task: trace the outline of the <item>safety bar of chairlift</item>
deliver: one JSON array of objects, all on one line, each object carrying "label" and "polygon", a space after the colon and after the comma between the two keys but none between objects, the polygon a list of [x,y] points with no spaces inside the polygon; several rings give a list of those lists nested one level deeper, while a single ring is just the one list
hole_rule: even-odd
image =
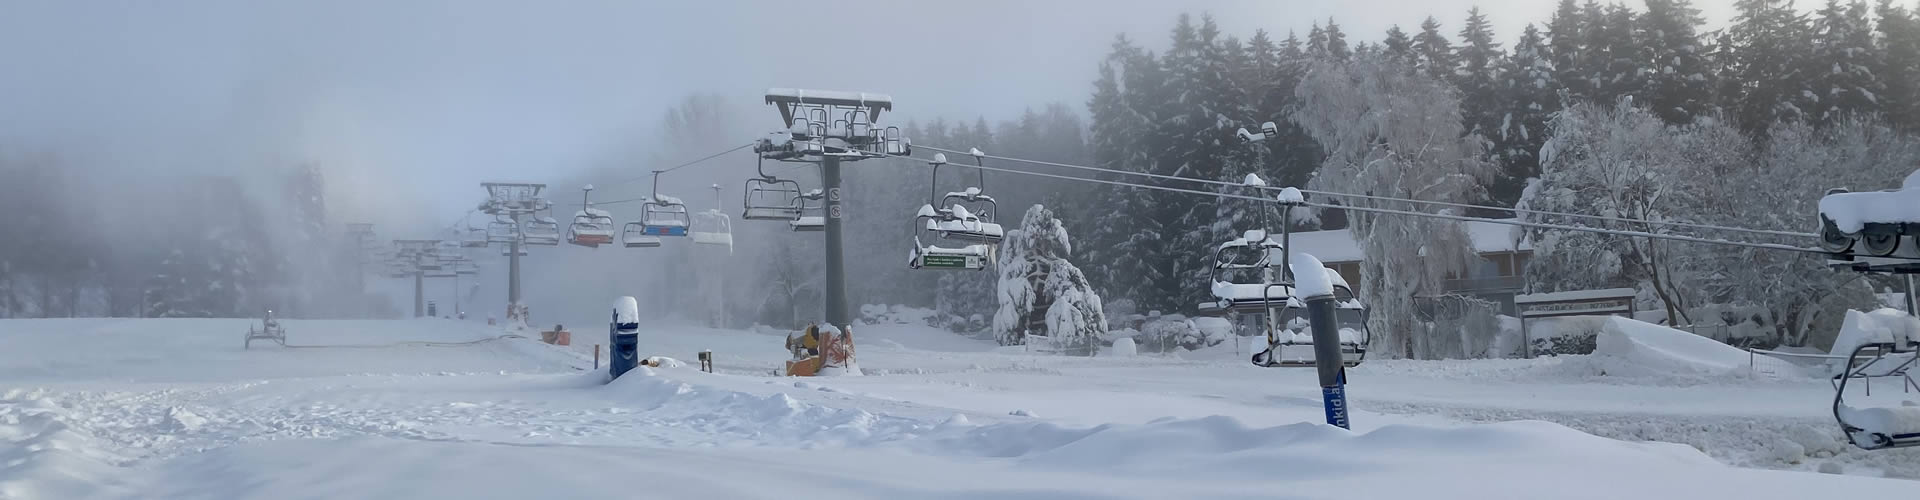
[{"label": "safety bar of chairlift", "polygon": [[[1843,413],[1846,386],[1849,380],[1856,378],[1867,379],[1874,375],[1867,375],[1865,371],[1890,355],[1911,353],[1916,354],[1880,376],[1898,376],[1903,378],[1903,392],[1913,381],[1906,373],[1920,358],[1920,351],[1910,346],[1903,346],[1893,343],[1865,343],[1856,347],[1847,358],[1845,368],[1833,378],[1837,380],[1832,409],[1834,418],[1840,425],[1849,442],[1862,449],[1871,450],[1920,446],[1920,432],[1889,434],[1872,432],[1848,422]],[[1877,350],[1872,359],[1855,367],[1854,361],[1867,349]],[[1863,443],[1855,438],[1855,433],[1867,433],[1871,442]]]}]

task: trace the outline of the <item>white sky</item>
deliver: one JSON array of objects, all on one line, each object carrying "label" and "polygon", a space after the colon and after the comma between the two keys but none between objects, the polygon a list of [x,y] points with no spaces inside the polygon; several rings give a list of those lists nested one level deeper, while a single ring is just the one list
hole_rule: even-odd
[{"label": "white sky", "polygon": [[[1469,6],[1480,5],[1493,20],[1503,46],[1510,45],[1524,23],[1547,20],[1553,0],[1198,1],[1116,0],[890,2],[870,0],[649,2],[645,1],[324,1],[227,0],[178,2],[10,0],[0,22],[0,150],[51,150],[82,162],[110,163],[148,171],[178,169],[245,171],[268,164],[316,161],[349,173],[332,181],[363,188],[367,197],[407,197],[422,209],[457,215],[478,200],[480,179],[541,179],[591,163],[622,143],[636,142],[670,104],[689,92],[716,92],[752,104],[767,87],[825,88],[890,93],[904,116],[1001,119],[1029,107],[1062,100],[1082,109],[1100,58],[1120,31],[1151,47],[1164,44],[1176,14],[1212,12],[1226,33],[1247,37],[1258,27],[1282,35],[1333,16],[1354,41],[1375,40],[1393,23],[1411,31],[1428,13],[1440,18],[1451,38]],[[1715,26],[1724,23],[1733,0],[1699,2]]]}]

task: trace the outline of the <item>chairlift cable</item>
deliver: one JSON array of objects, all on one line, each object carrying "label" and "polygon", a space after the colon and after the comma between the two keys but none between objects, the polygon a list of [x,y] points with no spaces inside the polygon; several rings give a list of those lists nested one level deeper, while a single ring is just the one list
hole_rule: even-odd
[{"label": "chairlift cable", "polygon": [[[1745,247],[1826,255],[1831,254],[1819,249],[1780,244],[1741,242],[1675,235],[1521,221],[1514,219],[1497,219],[1378,208],[1348,206],[1310,202],[1305,205],[1321,208],[1351,210],[1364,212],[1435,218],[1469,222],[1481,222],[1524,227],[1597,233],[1708,244]],[[1126,187],[1235,199],[1259,201],[1272,201],[1261,197],[1126,182],[976,165],[954,164],[954,166],[1074,181],[1091,182]],[[910,156],[879,153],[888,156],[922,161],[926,160]]]},{"label": "chairlift cable", "polygon": [[[1506,212],[1518,215],[1533,214],[1599,220],[1656,226],[1667,226],[1805,238],[1818,238],[1817,234],[1786,231],[1733,227],[1670,221],[1655,221],[1600,215],[1571,213],[1473,204],[1420,200],[1315,190],[1299,189],[1303,193],[1327,196],[1452,207],[1482,209]],[[1114,169],[1082,165],[990,155],[982,155],[987,158],[1025,163],[1152,178],[1165,180],[1233,187],[1248,187],[1238,183]],[[970,154],[962,151],[916,144],[915,147],[936,151],[958,154]],[[1253,186],[1254,189],[1265,191],[1278,191],[1286,188],[1277,186]]]},{"label": "chairlift cable", "polygon": [[[658,172],[669,172],[701,163],[744,149],[751,147],[756,143],[750,142],[703,157],[660,170]],[[642,176],[609,183],[607,185],[617,185],[635,182],[643,179],[647,179],[650,176]]]}]

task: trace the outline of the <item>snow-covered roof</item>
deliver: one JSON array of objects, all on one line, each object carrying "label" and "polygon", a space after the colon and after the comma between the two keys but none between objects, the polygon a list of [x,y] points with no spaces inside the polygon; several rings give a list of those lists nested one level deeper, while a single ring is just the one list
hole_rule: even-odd
[{"label": "snow-covered roof", "polygon": [[890,111],[892,101],[890,95],[860,92],[797,89],[792,88],[769,88],[766,94],[767,104],[784,103],[839,105],[862,105]]},{"label": "snow-covered roof", "polygon": [[[1344,263],[1364,260],[1364,251],[1348,229],[1320,231],[1296,232],[1291,235],[1290,242],[1296,251],[1312,254],[1324,263]],[[1531,243],[1520,237],[1517,226],[1490,222],[1468,221],[1461,224],[1471,239],[1477,253],[1531,252]]]},{"label": "snow-covered roof", "polygon": [[1632,288],[1613,288],[1611,289],[1583,290],[1516,295],[1514,299],[1515,303],[1523,304],[1572,301],[1629,298],[1637,296],[1637,290]]}]

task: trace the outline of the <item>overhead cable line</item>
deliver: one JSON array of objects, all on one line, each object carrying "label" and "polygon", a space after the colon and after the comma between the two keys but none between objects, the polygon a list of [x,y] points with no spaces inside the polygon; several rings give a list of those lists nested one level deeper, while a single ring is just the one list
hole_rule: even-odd
[{"label": "overhead cable line", "polygon": [[[1522,221],[1515,219],[1499,219],[1364,207],[1347,206],[1324,203],[1307,203],[1308,206],[1386,214],[1445,219],[1459,221],[1488,223],[1542,229],[1549,229],[1597,233],[1706,244],[1723,245],[1828,255],[1828,253],[1819,249],[1780,244],[1740,242],[1676,235]],[[1118,186],[1216,197],[1220,198],[1270,202],[1274,200],[1262,197],[1108,180],[957,163],[946,163],[947,166],[1017,174],[1074,181],[1090,182]],[[905,155],[890,155],[886,156],[923,161],[928,160]],[[1194,180],[1183,178],[1175,178],[1182,180]],[[939,148],[926,148],[939,151]]]},{"label": "overhead cable line", "polygon": [[[1818,238],[1817,234],[1786,231],[1746,228],[1668,221],[1656,221],[1609,216],[1482,205],[1355,194],[1316,190],[1299,189],[1303,193],[1336,197],[1439,206],[1490,210],[1519,214],[1534,214],[1656,226],[1667,226],[1805,238]],[[1266,191],[1278,191],[1285,188],[1277,186],[1250,186],[1240,183],[1129,171],[1107,168],[992,155],[985,155],[981,157],[1008,161],[1175,181],[1240,188],[1249,188]],[[955,154],[969,155],[970,152],[916,144],[914,147]]]}]

